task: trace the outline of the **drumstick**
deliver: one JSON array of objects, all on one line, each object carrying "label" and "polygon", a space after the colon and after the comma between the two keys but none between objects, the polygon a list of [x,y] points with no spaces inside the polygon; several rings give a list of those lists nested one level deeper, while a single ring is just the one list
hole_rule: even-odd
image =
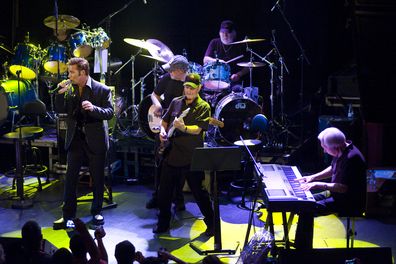
[{"label": "drumstick", "polygon": [[227,64],[234,61],[239,59],[243,57],[244,57],[244,55],[240,55],[232,59],[225,62]]}]

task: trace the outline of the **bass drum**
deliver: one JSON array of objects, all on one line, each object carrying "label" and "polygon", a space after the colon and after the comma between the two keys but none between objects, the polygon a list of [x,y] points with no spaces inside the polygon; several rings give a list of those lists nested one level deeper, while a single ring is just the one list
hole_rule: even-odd
[{"label": "bass drum", "polygon": [[0,125],[7,121],[8,118],[12,117],[12,111],[19,110],[19,106],[22,107],[25,103],[33,101],[37,99],[37,95],[35,89],[33,85],[30,81],[26,80],[20,80],[19,87],[20,97],[18,91],[18,80],[8,80],[1,83],[0,88]]},{"label": "bass drum", "polygon": [[145,132],[148,137],[154,140],[155,139],[155,135],[159,133],[160,131],[160,127],[162,119],[159,117],[155,117],[152,112],[152,102],[151,97],[152,96],[148,95],[140,102],[138,109],[138,121],[140,129],[144,132]]},{"label": "bass drum", "polygon": [[252,139],[257,137],[257,133],[254,133],[250,131],[251,122],[254,116],[261,113],[261,107],[252,100],[246,96],[240,93],[233,93],[226,96],[220,100],[216,107],[214,117],[219,120],[224,122],[224,127],[219,129],[221,140],[229,144],[234,144],[234,142],[240,140],[240,135],[245,139]]}]

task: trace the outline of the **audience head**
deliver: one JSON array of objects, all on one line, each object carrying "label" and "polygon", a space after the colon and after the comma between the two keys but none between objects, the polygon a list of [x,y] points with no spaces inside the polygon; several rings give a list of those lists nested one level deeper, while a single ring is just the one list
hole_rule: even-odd
[{"label": "audience head", "polygon": [[25,250],[40,250],[41,246],[42,239],[42,235],[41,228],[37,222],[33,220],[28,220],[23,226],[21,231],[22,235],[22,244]]},{"label": "audience head", "polygon": [[129,241],[128,240],[124,240],[124,241],[118,243],[115,248],[115,257],[117,261],[118,264],[128,264],[133,263],[133,262],[135,259],[135,248],[133,244]]},{"label": "audience head", "polygon": [[54,264],[71,264],[73,259],[72,257],[72,253],[66,248],[60,248],[56,251],[55,251],[51,258],[51,262]]},{"label": "audience head", "polygon": [[78,233],[77,233],[73,235],[70,240],[70,244],[69,247],[71,251],[73,256],[79,258],[86,258],[87,250],[84,242],[81,235]]}]

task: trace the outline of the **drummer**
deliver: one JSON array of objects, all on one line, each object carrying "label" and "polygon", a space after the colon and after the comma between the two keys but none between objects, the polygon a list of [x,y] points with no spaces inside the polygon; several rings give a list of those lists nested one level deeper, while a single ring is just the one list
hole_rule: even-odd
[{"label": "drummer", "polygon": [[[242,45],[229,45],[236,40],[237,32],[236,34],[235,24],[230,20],[226,20],[221,23],[219,33],[219,37],[211,40],[208,46],[203,60],[204,64],[217,62],[217,60],[222,63],[233,59],[241,55],[244,55],[245,51]],[[235,64],[241,60],[232,61],[229,65],[231,69],[231,74],[230,79],[231,83],[231,87],[235,86],[242,78],[245,75],[249,72],[248,68],[240,68]]]}]

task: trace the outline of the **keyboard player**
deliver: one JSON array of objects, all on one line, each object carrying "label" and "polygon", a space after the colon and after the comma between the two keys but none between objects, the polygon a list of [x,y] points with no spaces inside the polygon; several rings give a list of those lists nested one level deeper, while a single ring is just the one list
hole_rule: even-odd
[{"label": "keyboard player", "polygon": [[[319,190],[320,192],[313,194],[316,201],[316,214],[340,213],[348,215],[352,215],[361,214],[365,207],[366,193],[366,165],[364,157],[357,147],[353,145],[352,141],[347,140],[343,132],[333,126],[322,131],[318,136],[321,146],[325,153],[329,154],[332,158],[331,165],[322,171],[312,175],[303,177],[298,179],[303,190]],[[304,212],[299,215],[299,221],[297,226],[295,244],[296,248],[312,248],[312,244],[314,219],[314,212]],[[323,182],[322,179],[332,179],[328,182]]]}]

